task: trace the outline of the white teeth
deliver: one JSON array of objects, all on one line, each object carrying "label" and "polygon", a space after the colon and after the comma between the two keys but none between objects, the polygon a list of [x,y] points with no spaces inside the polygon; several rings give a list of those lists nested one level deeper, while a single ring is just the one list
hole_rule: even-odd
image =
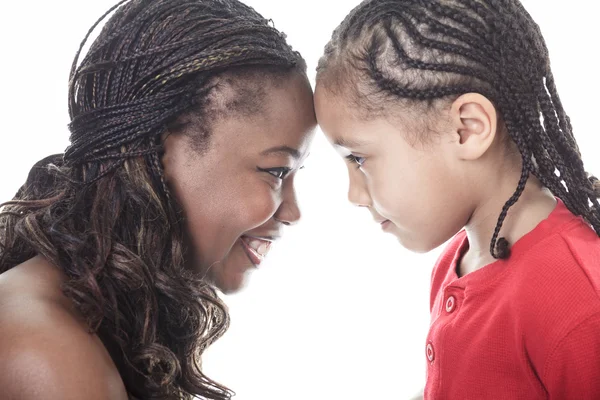
[{"label": "white teeth", "polygon": [[268,245],[266,243],[262,243],[257,249],[257,252],[261,255],[266,255],[268,251]]},{"label": "white teeth", "polygon": [[256,239],[251,239],[248,244],[257,254],[261,256],[265,256],[268,252],[269,248],[269,243],[265,241]]}]

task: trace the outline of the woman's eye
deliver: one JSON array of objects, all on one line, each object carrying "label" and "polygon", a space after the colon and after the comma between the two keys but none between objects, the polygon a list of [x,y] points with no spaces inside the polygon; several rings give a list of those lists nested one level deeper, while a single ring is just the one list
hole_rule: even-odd
[{"label": "woman's eye", "polygon": [[358,167],[360,167],[363,165],[366,160],[366,158],[365,157],[361,157],[351,154],[345,157],[351,162],[357,164]]},{"label": "woman's eye", "polygon": [[282,167],[278,167],[280,168],[260,169],[259,167],[259,171],[266,172],[277,178],[281,180],[285,179],[285,178],[291,170],[290,168]]}]

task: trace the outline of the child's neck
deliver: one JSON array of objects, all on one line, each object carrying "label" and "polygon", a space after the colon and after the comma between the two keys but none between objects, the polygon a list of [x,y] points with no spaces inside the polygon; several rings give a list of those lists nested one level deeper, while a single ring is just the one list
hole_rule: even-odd
[{"label": "child's neck", "polygon": [[[469,247],[463,256],[457,271],[461,277],[495,261],[490,252],[490,243],[500,212],[505,203],[512,195],[514,191],[514,185],[505,185],[483,200],[474,211],[465,229],[468,237]],[[531,176],[521,197],[510,209],[505,219],[499,236],[507,239],[510,245],[514,244],[522,237],[531,231],[553,211],[556,205],[556,200],[550,191],[544,188],[537,178]]]}]

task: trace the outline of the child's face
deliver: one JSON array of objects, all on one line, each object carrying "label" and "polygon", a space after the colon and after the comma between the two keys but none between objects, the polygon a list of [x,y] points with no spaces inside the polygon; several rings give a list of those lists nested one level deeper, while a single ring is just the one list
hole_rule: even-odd
[{"label": "child's face", "polygon": [[[353,204],[368,208],[376,222],[381,223],[384,230],[395,235],[405,248],[418,252],[426,252],[442,244],[466,225],[472,209],[470,194],[472,186],[455,150],[459,136],[449,134],[451,123],[440,123],[435,132],[424,131],[412,136],[407,126],[395,118],[376,118],[366,121],[359,118],[342,96],[336,96],[317,84],[315,99],[317,118],[322,130],[340,155],[346,159],[349,176],[349,199]],[[407,139],[421,134],[436,135],[427,144],[409,143]]]}]

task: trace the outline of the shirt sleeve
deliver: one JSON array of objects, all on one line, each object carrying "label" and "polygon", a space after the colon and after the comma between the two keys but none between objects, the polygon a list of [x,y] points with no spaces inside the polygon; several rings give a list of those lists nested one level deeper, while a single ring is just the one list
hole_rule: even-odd
[{"label": "shirt sleeve", "polygon": [[544,375],[542,379],[550,400],[581,399],[600,399],[600,313],[595,313],[574,327],[558,344],[547,360]]}]

